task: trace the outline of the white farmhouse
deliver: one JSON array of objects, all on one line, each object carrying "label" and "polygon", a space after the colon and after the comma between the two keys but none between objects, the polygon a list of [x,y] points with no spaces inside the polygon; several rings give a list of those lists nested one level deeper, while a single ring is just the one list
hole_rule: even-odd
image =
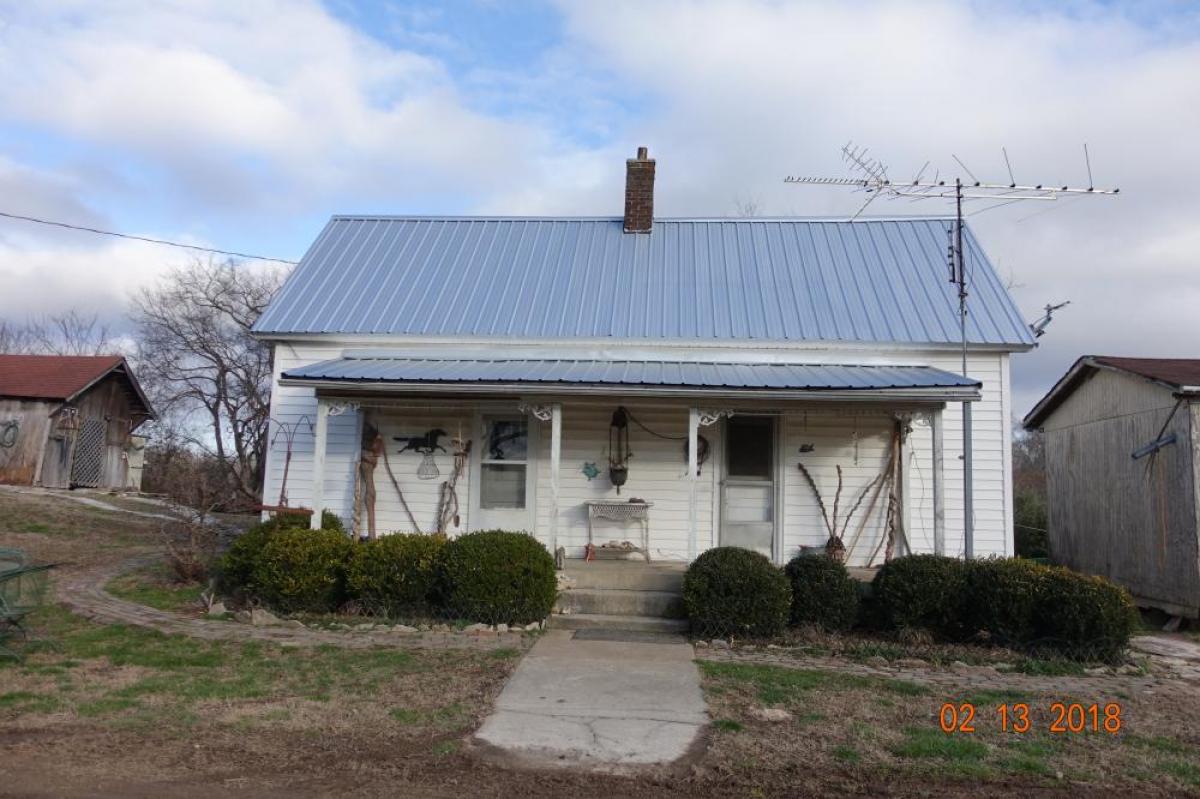
[{"label": "white farmhouse", "polygon": [[274,347],[273,431],[295,432],[289,458],[286,435],[272,435],[264,496],[335,513],[365,536],[371,525],[363,506],[374,446],[385,449],[372,475],[378,533],[523,529],[569,559],[585,556],[590,534],[600,556],[612,554],[613,540],[654,561],[687,561],[715,545],[749,546],[782,563],[806,547],[824,547],[834,529],[852,566],[878,565],[889,551],[963,553],[961,402],[973,402],[973,492],[976,554],[1012,554],[1010,355],[1034,346],[1027,326],[969,229],[964,239],[970,280],[969,377],[962,377],[958,305],[945,260],[950,219],[653,218],[654,163],[643,150],[628,162],[624,218],[566,218],[337,216],[330,221],[254,329]]}]

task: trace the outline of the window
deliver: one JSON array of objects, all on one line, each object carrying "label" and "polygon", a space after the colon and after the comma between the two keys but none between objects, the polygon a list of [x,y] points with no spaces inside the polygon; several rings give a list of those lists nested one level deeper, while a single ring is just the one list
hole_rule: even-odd
[{"label": "window", "polygon": [[484,419],[483,439],[484,446],[481,456],[481,474],[480,507],[487,509],[524,509],[526,504],[526,478],[528,443],[528,427],[525,418],[500,419]]},{"label": "window", "polygon": [[762,416],[735,416],[727,420],[727,475],[732,478],[772,479],[774,471],[774,418]]}]

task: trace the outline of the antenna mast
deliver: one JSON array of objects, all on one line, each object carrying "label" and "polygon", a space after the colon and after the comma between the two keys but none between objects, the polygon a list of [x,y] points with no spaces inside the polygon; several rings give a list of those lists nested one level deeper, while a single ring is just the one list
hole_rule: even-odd
[{"label": "antenna mast", "polygon": [[[995,203],[974,213],[1021,201],[1053,201],[1068,195],[1117,195],[1120,189],[1097,189],[1094,185],[1088,148],[1083,145],[1089,185],[1084,189],[1044,184],[1024,185],[1016,183],[1006,149],[1002,151],[1010,180],[1008,184],[979,181],[957,156],[952,157],[970,178],[969,183],[957,176],[953,180],[943,179],[936,170],[933,180],[921,180],[930,165],[928,161],[910,181],[892,181],[884,162],[867,156],[868,148],[855,146],[852,141],[842,148],[843,159],[860,178],[803,177],[787,176],[784,183],[846,187],[869,193],[868,198],[852,217],[852,222],[877,198],[922,200],[931,199],[954,200],[955,218],[953,227],[949,231],[948,255],[950,270],[950,281],[956,285],[958,298],[963,377],[968,377],[968,275],[963,244],[964,201],[991,200]],[[964,400],[962,404],[963,439],[964,532],[963,547],[966,560],[974,557],[973,472],[972,441],[972,405]],[[944,530],[935,530],[935,552],[944,555]],[[1034,329],[1035,337],[1041,335],[1042,330]],[[1052,311],[1047,306],[1047,318]]]}]

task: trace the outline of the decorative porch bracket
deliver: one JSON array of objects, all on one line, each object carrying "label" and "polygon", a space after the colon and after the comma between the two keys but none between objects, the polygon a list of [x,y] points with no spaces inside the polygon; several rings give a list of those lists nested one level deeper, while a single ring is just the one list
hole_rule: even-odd
[{"label": "decorative porch bracket", "polygon": [[558,561],[558,536],[560,497],[561,432],[562,424],[560,403],[541,404],[519,403],[518,410],[541,421],[551,422],[550,465],[551,509],[550,514],[550,548],[552,556]]},{"label": "decorative porch bracket", "polygon": [[699,475],[698,452],[699,427],[713,425],[721,419],[734,415],[734,411],[727,409],[703,409],[692,407],[689,411],[688,438],[689,515],[689,528],[688,547],[689,561],[694,560],[698,550],[697,531],[697,509],[696,505]]}]

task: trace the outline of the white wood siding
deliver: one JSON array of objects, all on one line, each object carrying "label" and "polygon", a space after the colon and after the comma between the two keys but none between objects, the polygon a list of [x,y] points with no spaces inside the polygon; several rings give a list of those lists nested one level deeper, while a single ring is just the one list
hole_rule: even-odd
[{"label": "white wood siding", "polygon": [[[891,409],[797,403],[786,406],[759,403],[757,409],[781,414],[785,446],[782,455],[782,558],[792,558],[802,545],[823,545],[826,536],[812,492],[802,480],[796,465],[803,458],[830,504],[836,487],[836,464],[844,466],[843,509],[883,467],[891,429]],[[606,478],[608,427],[613,408],[622,403],[655,432],[682,437],[687,433],[688,404],[682,401],[564,399],[563,403],[562,461],[560,476],[559,542],[572,557],[580,555],[587,536],[583,501],[618,497]],[[980,352],[969,359],[971,375],[984,383],[982,400],[974,407],[975,547],[979,555],[1012,553],[1008,354]],[[688,558],[689,487],[682,440],[659,440],[631,424],[630,479],[619,498],[640,497],[656,504],[651,512],[652,556],[668,559]],[[415,435],[436,426],[478,440],[478,432],[471,429],[473,402],[465,397],[461,403],[404,399],[405,409],[370,408],[386,439],[394,472],[423,531],[434,529],[440,480],[422,481],[415,476],[420,457],[410,452],[397,457],[395,435]],[[910,538],[914,552],[933,550],[933,520],[931,430],[917,423],[910,437],[904,472],[908,483]],[[329,417],[324,506],[351,520],[355,462],[358,450],[356,414]],[[944,410],[947,554],[962,553],[961,407],[955,403]],[[697,553],[718,544],[719,467],[723,455],[721,423],[700,430],[713,447],[697,486]],[[905,351],[869,357],[825,350],[804,352],[806,361],[924,364],[956,372],[960,365],[954,352]],[[541,428],[537,449],[536,534],[549,544],[551,501],[549,466],[550,424],[529,420]],[[288,483],[291,505],[311,506],[312,435],[305,426],[297,433]],[[362,350],[362,344],[277,344],[274,373],[338,356],[344,348]],[[272,399],[272,418],[285,423],[316,415],[316,400],[312,389],[276,386]],[[382,532],[411,530],[381,463],[376,472],[378,528]],[[264,502],[277,502],[286,446],[279,436],[269,451]],[[882,496],[853,554],[854,563],[863,563],[878,541],[887,504]],[[635,539],[637,531],[601,522],[596,531],[597,541]],[[471,529],[469,469],[459,481],[462,530]],[[584,462],[595,462],[602,475],[589,482],[582,472]],[[450,472],[450,455],[438,454],[436,461],[444,477]],[[816,445],[812,453],[801,455],[798,448],[806,442]],[[862,519],[866,502],[850,527],[850,537]],[[703,407],[727,407],[729,403],[701,401]],[[855,460],[854,433],[859,437]]]}]

